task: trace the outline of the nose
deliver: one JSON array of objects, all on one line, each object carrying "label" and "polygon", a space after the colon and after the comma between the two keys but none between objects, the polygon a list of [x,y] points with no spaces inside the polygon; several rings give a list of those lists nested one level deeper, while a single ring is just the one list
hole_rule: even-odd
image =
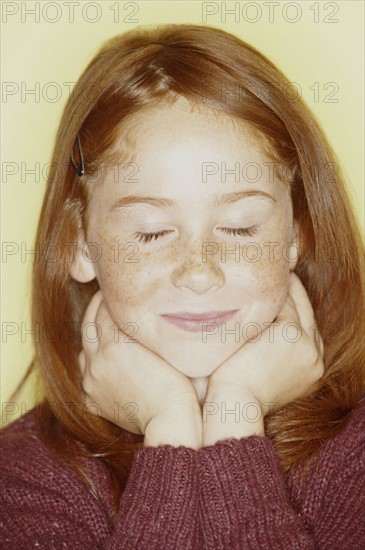
[{"label": "nose", "polygon": [[209,257],[208,261],[203,261],[202,247],[200,245],[200,253],[197,251],[184,260],[174,271],[172,274],[172,283],[176,288],[183,289],[188,289],[197,294],[203,294],[209,291],[216,291],[224,285],[225,281],[224,273],[217,263],[216,259]]}]

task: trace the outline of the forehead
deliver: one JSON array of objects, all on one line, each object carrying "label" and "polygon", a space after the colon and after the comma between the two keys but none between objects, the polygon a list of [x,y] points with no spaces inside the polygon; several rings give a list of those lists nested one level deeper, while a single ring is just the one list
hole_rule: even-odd
[{"label": "forehead", "polygon": [[233,152],[237,155],[237,148],[242,149],[243,143],[253,149],[261,150],[259,140],[254,135],[247,123],[222,111],[214,110],[203,104],[193,104],[182,98],[171,104],[165,103],[139,113],[132,122],[130,129],[138,148],[136,154],[144,153],[149,150],[151,146],[155,148],[160,145],[168,145],[170,150],[174,144],[182,149],[195,141],[201,145],[195,154],[204,154],[206,148],[215,148],[218,156],[220,150],[226,157],[233,144],[235,148]]},{"label": "forehead", "polygon": [[175,201],[205,200],[214,203],[217,195],[242,190],[259,189],[270,192],[279,197],[282,191],[282,184],[274,174],[272,161],[263,150],[262,145],[245,122],[222,112],[214,111],[201,104],[192,104],[181,98],[173,104],[164,103],[150,108],[131,117],[120,131],[120,135],[116,148],[117,161],[104,179],[103,192],[115,197],[142,194],[168,197]]}]

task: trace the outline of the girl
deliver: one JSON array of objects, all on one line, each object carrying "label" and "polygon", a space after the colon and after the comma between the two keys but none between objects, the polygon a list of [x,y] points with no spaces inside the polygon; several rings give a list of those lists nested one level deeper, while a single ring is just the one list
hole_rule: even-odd
[{"label": "girl", "polygon": [[257,50],[224,31],[207,26],[171,25],[138,29],[109,40],[85,69],[64,111],[55,144],[53,162],[37,233],[40,254],[33,267],[33,323],[41,327],[35,362],[44,383],[45,400],[2,432],[3,539],[10,548],[147,548],[151,549],[362,548],[365,543],[364,451],[363,286],[363,258],[361,242],[334,154],[315,120],[302,100],[287,100],[287,78]]}]

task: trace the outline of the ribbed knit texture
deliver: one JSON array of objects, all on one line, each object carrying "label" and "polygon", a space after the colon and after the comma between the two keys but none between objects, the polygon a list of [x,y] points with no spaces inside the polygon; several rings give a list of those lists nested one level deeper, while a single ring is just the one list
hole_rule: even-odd
[{"label": "ribbed knit texture", "polygon": [[141,448],[135,452],[132,467],[123,492],[118,512],[112,520],[111,495],[106,468],[99,459],[85,459],[94,482],[102,496],[102,503],[97,500],[73,471],[56,456],[53,450],[46,447],[32,431],[34,424],[34,410],[1,431],[1,547],[17,550],[35,548],[47,550],[59,549],[198,550],[285,550],[303,549],[336,550],[364,550],[365,543],[365,407],[353,412],[343,431],[323,446],[304,484],[299,481],[300,466],[294,467],[288,475],[283,475],[271,440],[266,436],[252,436],[240,439],[227,439],[197,450],[167,445]]}]

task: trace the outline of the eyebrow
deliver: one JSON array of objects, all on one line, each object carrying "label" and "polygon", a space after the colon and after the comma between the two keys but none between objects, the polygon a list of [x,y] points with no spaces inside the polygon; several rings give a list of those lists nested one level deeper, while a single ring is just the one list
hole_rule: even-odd
[{"label": "eyebrow", "polygon": [[[165,209],[177,206],[173,200],[161,197],[157,197],[137,195],[130,195],[128,196],[119,198],[111,207],[111,211],[140,204],[146,204]],[[242,191],[226,193],[220,196],[216,196],[214,202],[213,206],[217,208],[223,205],[230,204],[251,196],[259,196],[277,203],[276,199],[266,192],[258,190],[248,190],[246,191]]]}]

